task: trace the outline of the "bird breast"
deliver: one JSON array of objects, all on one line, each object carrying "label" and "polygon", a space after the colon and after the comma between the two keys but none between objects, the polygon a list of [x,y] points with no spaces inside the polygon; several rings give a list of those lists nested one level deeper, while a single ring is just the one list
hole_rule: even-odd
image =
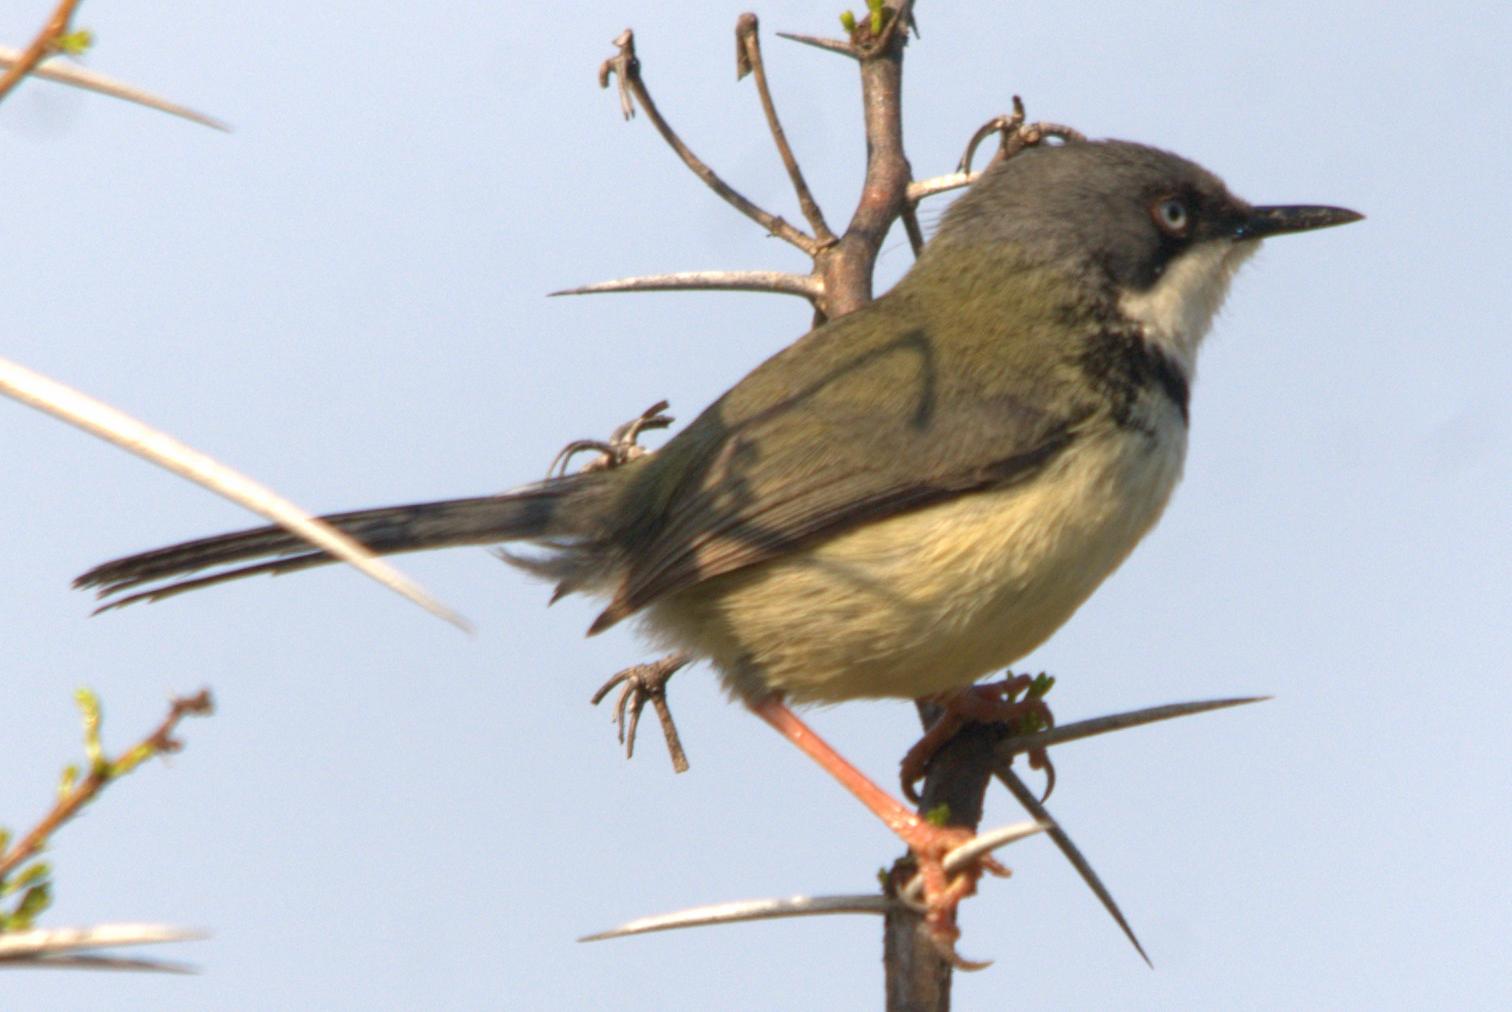
[{"label": "bird breast", "polygon": [[704,582],[650,607],[645,624],[659,640],[711,660],[732,693],[750,700],[778,691],[794,701],[834,702],[865,697],[913,697],[959,688],[1014,662],[1046,640],[1120,563],[1159,517],[1182,471],[1186,427],[1173,407],[1160,413],[1152,432],[1106,425],[1082,433],[1054,462],[1021,483],[962,497],[858,527],[801,551]]}]

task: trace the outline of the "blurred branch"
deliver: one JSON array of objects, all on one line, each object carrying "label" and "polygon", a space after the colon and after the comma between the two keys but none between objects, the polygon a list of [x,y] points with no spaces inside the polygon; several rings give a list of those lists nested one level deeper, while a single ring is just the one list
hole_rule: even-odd
[{"label": "blurred branch", "polygon": [[0,393],[71,424],[208,489],[268,519],[363,572],[371,578],[463,630],[472,631],[467,620],[439,602],[355,540],[295,506],[267,488],[169,436],[97,400],[13,362],[0,358]]},{"label": "blurred branch", "polygon": [[22,51],[0,45],[0,67],[6,70],[0,78],[0,101],[28,75],[85,89],[147,107],[219,130],[229,131],[229,126],[222,121],[95,72],[66,63],[44,62],[57,55],[79,55],[93,44],[92,34],[87,30],[70,31],[71,20],[81,0],[62,0],[31,44]]},{"label": "blurred branch", "polygon": [[46,57],[58,51],[62,41],[68,34],[71,20],[81,0],[61,0],[49,19],[28,47],[22,51],[0,78],[0,101]]},{"label": "blurred branch", "polygon": [[209,690],[202,690],[193,696],[173,699],[165,719],[142,740],[113,759],[105,758],[100,736],[102,715],[99,699],[89,690],[79,689],[76,696],[83,718],[88,769],[83,779],[79,781],[77,766],[66,769],[55,805],[35,826],[8,849],[0,848],[0,883],[4,883],[19,865],[36,855],[56,831],[99,795],[111,782],[130,773],[150,757],[178,752],[183,746],[173,735],[180,721],[189,715],[207,715],[214,710]]},{"label": "blurred branch", "polygon": [[109,956],[94,951],[105,948],[197,940],[207,937],[205,933],[177,928],[167,925],[122,923],[80,928],[36,929],[0,934],[0,968],[67,968],[131,970],[179,973],[191,973],[192,968],[176,963],[144,959]]},{"label": "blurred branch", "polygon": [[[46,60],[32,69],[30,76],[87,90],[142,106],[225,132],[231,131],[230,125],[221,120],[94,71],[65,61],[60,57]],[[20,51],[0,45],[0,68],[14,67],[24,54]]]},{"label": "blurred branch", "polygon": [[88,689],[80,689],[74,694],[82,715],[87,771],[81,780],[77,764],[65,767],[53,807],[13,845],[10,832],[0,829],[0,912],[0,968],[31,967],[150,970],[185,973],[189,969],[178,964],[106,955],[93,950],[109,947],[185,940],[203,937],[202,933],[160,925],[138,924],[102,925],[88,928],[34,929],[33,923],[52,901],[51,867],[36,859],[60,828],[98,797],[108,785],[132,772],[150,758],[179,751],[183,746],[173,735],[185,716],[210,714],[213,705],[208,690],[172,701],[168,714],[150,734],[114,758],[106,757],[101,740],[102,710],[98,697]]}]

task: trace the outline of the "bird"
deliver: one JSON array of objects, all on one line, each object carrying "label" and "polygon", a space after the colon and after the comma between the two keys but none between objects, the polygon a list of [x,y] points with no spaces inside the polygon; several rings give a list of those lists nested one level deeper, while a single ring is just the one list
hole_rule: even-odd
[{"label": "bird", "polygon": [[[814,757],[908,844],[922,868],[930,926],[947,945],[955,938],[954,907],[981,870],[947,877],[941,857],[970,832],[932,825],[865,777],[802,723],[789,705],[870,698],[948,698],[1025,656],[1060,628],[1157,523],[1183,471],[1197,354],[1237,270],[1264,239],[1358,221],[1358,212],[1324,205],[1251,205],[1203,167],[1170,152],[1123,140],[1089,140],[1031,147],[992,166],[948,210],[911,269],[884,295],[846,315],[823,322],[752,370],[660,448],[612,467],[583,469],[497,495],[332,514],[323,519],[383,554],[465,545],[523,543],[534,552],[507,557],[557,589],[604,599],[590,635],[634,617],[651,640],[710,663],[729,693]],[[253,574],[286,572],[334,561],[282,529],[267,527],[197,540],[106,562],[75,580],[116,604],[157,598]]]}]

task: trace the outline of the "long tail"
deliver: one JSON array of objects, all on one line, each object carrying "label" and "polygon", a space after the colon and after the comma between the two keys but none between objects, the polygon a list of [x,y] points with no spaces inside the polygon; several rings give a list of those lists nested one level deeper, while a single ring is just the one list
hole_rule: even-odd
[{"label": "long tail", "polygon": [[[582,475],[543,482],[501,495],[353,511],[321,517],[380,555],[447,547],[574,536],[569,516],[576,511],[562,509],[572,494],[583,487]],[[333,562],[333,557],[279,527],[269,526],[191,541],[117,559],[94,568],[74,579],[75,588],[95,588],[99,599],[115,598],[99,608],[103,611],[144,600],[152,601],[255,574],[292,572]],[[133,588],[203,570],[256,560],[270,559],[117,597]]]}]

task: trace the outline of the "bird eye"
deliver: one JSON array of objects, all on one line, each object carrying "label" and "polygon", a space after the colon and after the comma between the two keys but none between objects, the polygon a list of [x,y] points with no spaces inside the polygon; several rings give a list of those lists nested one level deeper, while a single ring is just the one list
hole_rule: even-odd
[{"label": "bird eye", "polygon": [[1156,202],[1151,208],[1151,214],[1158,228],[1170,236],[1181,237],[1187,233],[1190,223],[1190,216],[1187,206],[1181,199],[1174,197],[1166,197]]}]

